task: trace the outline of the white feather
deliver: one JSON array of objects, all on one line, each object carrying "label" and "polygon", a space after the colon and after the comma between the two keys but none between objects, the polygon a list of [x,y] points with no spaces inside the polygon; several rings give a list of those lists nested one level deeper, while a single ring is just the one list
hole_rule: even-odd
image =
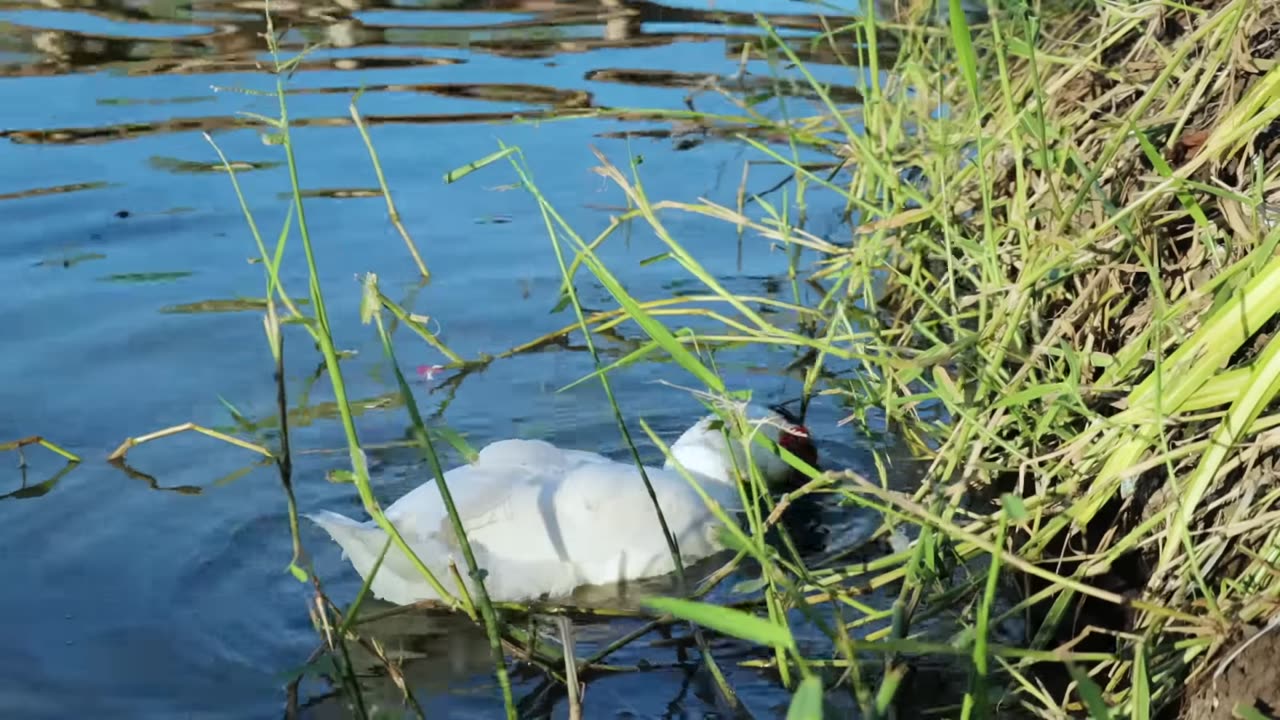
[{"label": "white feather", "polygon": [[[675,569],[652,502],[636,467],[589,452],[559,448],[540,440],[507,439],[483,447],[476,461],[450,470],[444,475],[478,564],[485,572],[485,587],[494,600],[520,601],[543,597],[561,597],[584,585],[605,585],[667,574]],[[453,561],[464,578],[468,572],[436,482],[429,481],[407,493],[384,511],[416,555],[451,592],[457,592],[447,566]],[[743,451],[737,442],[727,444],[714,416],[708,416],[685,432],[671,447],[672,458],[690,473],[709,498],[732,514],[741,504],[734,466],[745,470]],[[697,491],[669,460],[665,467],[645,469],[685,564],[719,552],[719,523]],[[333,512],[323,511],[308,515],[339,544],[360,576],[367,577],[389,537],[372,521],[358,522]],[[439,597],[407,556],[392,545],[370,587],[375,596],[400,605]],[[753,445],[752,456],[767,478],[777,479],[788,467],[774,454]],[[755,409],[749,414],[775,442],[783,421],[772,413]]]}]

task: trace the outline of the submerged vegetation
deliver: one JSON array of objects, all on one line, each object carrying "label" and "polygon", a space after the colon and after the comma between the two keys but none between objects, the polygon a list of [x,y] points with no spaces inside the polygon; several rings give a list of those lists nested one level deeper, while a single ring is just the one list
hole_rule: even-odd
[{"label": "submerged vegetation", "polygon": [[[759,343],[802,350],[805,395],[844,405],[853,427],[886,428],[910,440],[929,468],[911,496],[848,472],[816,473],[804,490],[878,512],[886,551],[870,561],[834,557],[812,568],[788,542],[766,542],[793,497],[759,508],[726,540],[741,562],[758,565],[758,600],[727,607],[697,601],[723,574],[648,607],[660,615],[591,657],[575,657],[571,626],[560,623],[559,644],[538,636],[522,618],[587,611],[490,603],[440,474],[439,442],[465,448],[459,437],[423,418],[393,350],[387,319],[414,330],[460,373],[494,358],[461,358],[366,275],[361,317],[377,331],[420,449],[440,483],[466,563],[453,578],[429,577],[450,606],[483,625],[509,717],[517,713],[506,662],[512,652],[564,688],[572,712],[580,712],[581,687],[616,648],[677,620],[758,643],[769,651],[752,661],[794,692],[788,718],[821,718],[825,696],[844,693],[869,718],[897,716],[911,669],[935,657],[966,674],[961,691],[926,710],[941,717],[981,718],[1011,712],[1046,717],[1260,716],[1278,686],[1267,657],[1280,637],[1280,485],[1274,482],[1280,383],[1280,195],[1280,62],[1280,3],[1232,0],[1185,6],[1169,2],[1083,3],[1062,7],[992,4],[978,23],[953,0],[942,15],[927,2],[905,7],[891,22],[868,15],[811,39],[782,38],[761,22],[761,40],[743,52],[775,62],[777,82],[806,92],[727,96],[741,111],[733,116],[631,109],[624,114],[676,120],[710,136],[736,138],[792,174],[780,194],[741,196],[738,206],[652,195],[640,163],[600,157],[599,174],[626,194],[629,205],[600,236],[585,239],[564,223],[515,148],[503,148],[457,172],[513,173],[542,213],[564,277],[564,303],[578,318],[561,334],[581,334],[600,368],[593,383],[654,353],[670,357],[713,399],[736,396],[715,371],[715,349]],[[293,185],[293,213],[273,244],[264,239],[244,203],[266,274],[265,328],[280,377],[289,325],[301,324],[322,353],[348,443],[351,470],[342,474],[395,544],[412,554],[378,508],[330,328],[290,139],[285,81],[292,61],[278,61],[279,119],[259,118],[282,147]],[[766,239],[786,249],[795,302],[735,295],[700,264],[668,222],[684,212],[722,220],[728,232]],[[382,648],[360,635],[362,593],[347,609],[335,606],[303,558],[292,488],[287,399],[280,381],[278,449],[239,443],[275,458],[289,499],[295,548],[293,573],[318,591],[313,615],[334,661],[327,665],[357,715],[369,715],[351,661],[356,648],[385,659]],[[667,248],[661,262],[702,286],[668,299],[632,297],[596,252],[618,228],[645,225]],[[866,74],[861,105],[840,105],[809,70],[815,56]],[[821,237],[805,230],[808,208],[817,194],[838,197],[848,213],[848,237]],[[622,326],[644,334],[640,349],[606,367],[592,335]],[[309,293],[280,283],[285,242],[302,242],[310,272]],[[736,697],[703,631],[694,632],[701,659],[729,707]],[[584,311],[574,288],[588,275],[611,294],[617,310]],[[430,264],[399,219],[379,169],[391,217],[421,276]],[[821,654],[796,640],[801,625],[828,639]],[[870,606],[861,595],[885,588],[897,597],[888,607]],[[450,594],[463,572],[476,580],[477,596]],[[777,104],[782,120],[758,110],[766,99]],[[353,101],[352,115],[378,161]],[[821,298],[803,305],[802,283]]]}]

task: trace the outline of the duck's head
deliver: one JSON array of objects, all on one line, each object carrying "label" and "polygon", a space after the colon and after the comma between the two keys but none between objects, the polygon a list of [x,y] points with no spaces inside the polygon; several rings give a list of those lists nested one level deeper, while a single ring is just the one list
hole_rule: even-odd
[{"label": "duck's head", "polygon": [[[746,473],[748,467],[739,426],[748,434],[759,433],[813,467],[817,466],[817,451],[807,427],[783,408],[747,405],[744,412],[731,411],[743,415],[744,423],[733,421],[728,423],[718,415],[709,415],[687,430],[671,447],[672,458],[689,471],[723,482],[735,482],[734,469]],[[748,443],[752,462],[758,467],[767,483],[772,486],[790,486],[802,481],[804,476],[787,464],[769,444],[752,440]],[[726,429],[730,429],[730,440],[726,442]],[[674,466],[673,460],[668,460],[667,467]]]}]

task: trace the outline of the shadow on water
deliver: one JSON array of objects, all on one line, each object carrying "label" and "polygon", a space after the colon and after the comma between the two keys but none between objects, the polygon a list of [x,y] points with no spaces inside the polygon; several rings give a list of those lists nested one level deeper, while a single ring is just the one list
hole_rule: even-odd
[{"label": "shadow on water", "polygon": [[[6,385],[0,440],[44,432],[82,453],[83,465],[0,470],[1,573],[0,616],[12,622],[0,660],[0,715],[7,717],[275,717],[284,705],[284,686],[316,642],[305,611],[311,592],[284,571],[291,553],[283,500],[271,466],[191,432],[137,448],[124,463],[101,460],[126,437],[191,421],[271,446],[277,436],[272,365],[261,335],[262,281],[235,197],[200,132],[213,134],[227,151],[262,223],[283,220],[286,172],[245,112],[271,115],[260,9],[241,2],[118,2],[8,2],[0,14],[0,207],[7,230],[0,239],[0,323],[15,333],[14,350],[0,358]],[[667,198],[727,198],[777,187],[785,174],[766,166],[743,176],[744,148],[733,136],[756,126],[730,98],[751,95],[762,118],[814,105],[807,86],[772,79],[771,64],[747,49],[762,46],[753,13],[765,15],[855,116],[862,78],[842,67],[848,48],[805,40],[849,15],[788,0],[745,0],[681,6],[636,0],[418,3],[344,1],[340,3],[273,3],[288,53],[315,46],[291,72],[292,118],[326,286],[362,433],[375,467],[375,489],[386,502],[424,480],[394,385],[371,333],[359,323],[357,272],[375,271],[405,309],[434,318],[450,346],[467,358],[502,357],[422,384],[423,408],[478,444],[518,434],[626,457],[601,392],[590,382],[557,392],[593,369],[580,340],[557,339],[502,358],[503,352],[572,323],[557,307],[560,279],[536,209],[501,171],[445,188],[443,173],[495,151],[497,139],[522,147],[548,198],[585,234],[625,200],[591,173],[590,144],[618,159],[644,154],[644,174]],[[498,706],[482,634],[454,618],[414,614],[372,623],[387,649],[410,659],[404,669],[428,716],[493,717]],[[722,712],[706,679],[687,658],[687,639],[655,636],[610,658],[618,666],[645,669],[594,678],[586,699],[587,717],[706,717]],[[321,479],[341,464],[342,435],[327,378],[296,341],[286,369],[299,504],[359,512],[354,492]],[[709,220],[672,221],[729,290],[793,302],[824,291],[788,282],[782,257],[760,240],[744,242]],[[659,382],[687,383],[676,366],[655,360],[630,367],[615,380],[622,409],[671,438],[697,417],[697,403]],[[909,463],[892,435],[850,432],[842,408],[815,402],[809,416],[827,463],[874,475],[873,451],[896,463],[894,483],[910,484]],[[792,351],[727,349],[716,358],[726,382],[774,402],[795,396],[803,377],[803,358]],[[393,232],[346,104],[363,89],[362,106],[405,220],[420,238],[434,279],[422,285]],[[646,262],[660,245],[637,232],[600,251],[639,297],[681,293],[669,270]],[[861,546],[873,524],[864,515],[822,505],[810,509],[804,551],[815,555]],[[726,670],[756,717],[780,716],[788,696],[764,670],[730,664]],[[351,598],[359,581],[319,532],[306,526],[303,538],[333,597]],[[531,716],[564,711],[536,673],[526,672],[517,687]],[[341,708],[327,684],[307,680],[298,700],[307,717],[337,717]],[[579,623],[579,648],[600,648],[639,620]],[[599,334],[604,356],[619,359],[642,346],[637,330],[617,327]],[[810,232],[848,237],[841,207],[808,207]],[[396,332],[397,351],[412,364],[441,361],[410,333]],[[604,288],[583,282],[584,305],[611,308]],[[399,707],[392,679],[371,673],[369,686]],[[716,640],[727,661],[755,657],[748,648]],[[720,114],[714,123],[672,119],[690,109]],[[832,378],[852,372],[831,363]]]}]

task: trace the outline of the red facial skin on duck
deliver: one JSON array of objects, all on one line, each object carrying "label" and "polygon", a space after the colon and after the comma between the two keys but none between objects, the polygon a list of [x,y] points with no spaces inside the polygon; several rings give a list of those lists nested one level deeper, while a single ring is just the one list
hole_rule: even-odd
[{"label": "red facial skin on duck", "polygon": [[817,451],[812,442],[809,430],[803,425],[792,425],[781,433],[779,439],[779,445],[799,458],[812,467],[817,468]]}]

